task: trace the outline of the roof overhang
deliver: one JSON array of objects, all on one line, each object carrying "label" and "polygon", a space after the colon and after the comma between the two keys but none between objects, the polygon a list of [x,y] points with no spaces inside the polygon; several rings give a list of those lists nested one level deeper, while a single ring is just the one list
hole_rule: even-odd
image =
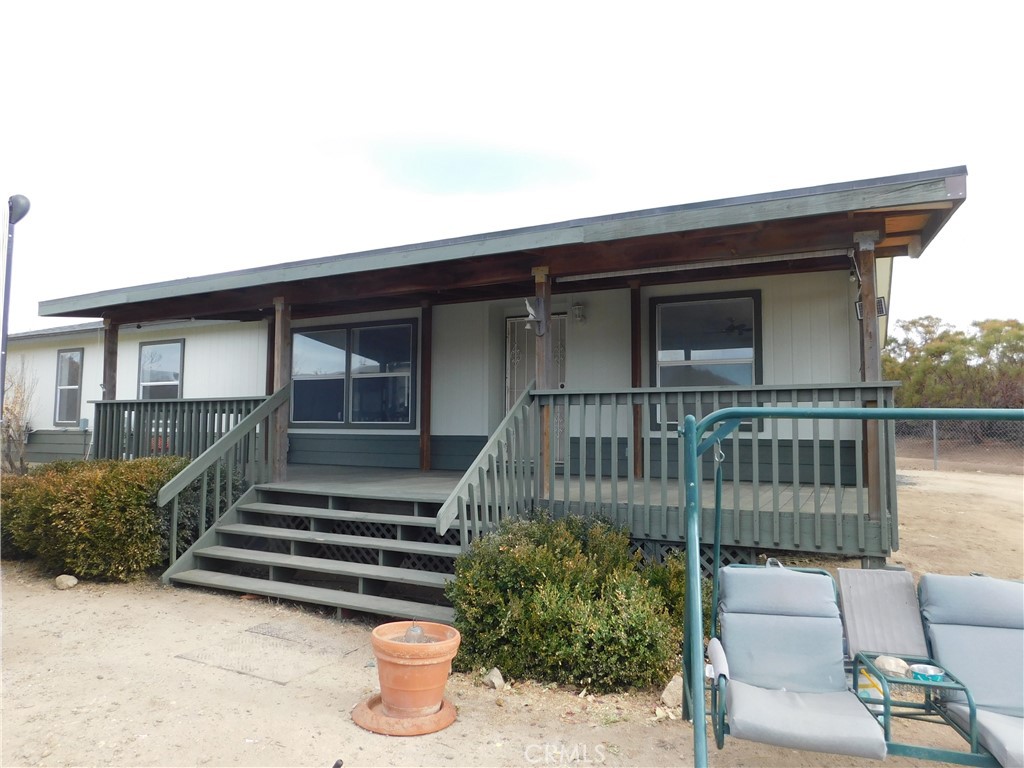
[{"label": "roof overhang", "polygon": [[119,323],[191,318],[256,319],[271,313],[275,297],[282,297],[292,305],[293,317],[310,317],[430,303],[448,303],[532,294],[534,267],[547,266],[556,291],[600,289],[628,284],[678,281],[683,271],[692,280],[847,268],[855,232],[877,230],[882,238],[875,244],[876,257],[919,256],[965,199],[967,170],[960,167],[595,217],[533,227],[301,261],[112,290],[40,302],[40,316],[101,317]]}]

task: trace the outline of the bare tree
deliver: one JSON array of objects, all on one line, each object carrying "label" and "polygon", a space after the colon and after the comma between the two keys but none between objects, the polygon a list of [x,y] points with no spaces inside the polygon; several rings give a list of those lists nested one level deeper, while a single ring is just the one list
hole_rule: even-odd
[{"label": "bare tree", "polygon": [[27,380],[23,360],[16,370],[7,369],[2,415],[2,430],[0,430],[0,465],[3,473],[23,474],[27,471],[26,448],[30,426],[28,421],[36,382]]}]

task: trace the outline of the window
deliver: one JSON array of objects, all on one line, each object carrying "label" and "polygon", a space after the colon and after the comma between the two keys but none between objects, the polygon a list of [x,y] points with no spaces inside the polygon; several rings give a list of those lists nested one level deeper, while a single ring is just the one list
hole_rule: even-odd
[{"label": "window", "polygon": [[292,421],[297,422],[367,426],[411,427],[414,422],[414,353],[415,323],[407,322],[296,331],[293,336],[292,367],[293,388]]},{"label": "window", "polygon": [[81,404],[82,367],[84,348],[59,350],[57,360],[56,395],[54,423],[58,425],[79,424]]},{"label": "window", "polygon": [[184,340],[178,340],[140,344],[139,385],[139,398],[143,400],[168,399],[177,399],[181,398],[183,352]]},{"label": "window", "polygon": [[[654,384],[659,387],[745,387],[759,383],[761,378],[760,351],[760,294],[754,292],[746,294],[714,294],[694,297],[657,300],[653,306],[654,347],[652,360]],[[677,417],[673,406],[668,416],[673,423]]]}]

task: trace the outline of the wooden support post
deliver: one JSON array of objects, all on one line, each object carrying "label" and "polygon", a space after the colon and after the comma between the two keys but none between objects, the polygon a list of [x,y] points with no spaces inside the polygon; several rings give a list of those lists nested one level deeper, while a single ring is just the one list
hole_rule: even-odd
[{"label": "wooden support post", "polygon": [[[291,383],[291,307],[283,297],[275,297],[274,302],[274,392]],[[289,408],[279,408],[274,414],[272,421],[272,477],[275,482],[281,482],[286,479],[287,469]]]},{"label": "wooden support post", "polygon": [[432,387],[432,307],[431,303],[424,301],[421,308],[421,348],[419,366],[419,377],[420,381],[419,396],[420,442],[419,448],[420,456],[420,470],[425,472],[430,470],[432,465],[431,446],[431,409]]},{"label": "wooden support post", "polygon": [[117,368],[119,325],[106,318],[103,322],[103,359],[102,382],[102,400],[116,400]]},{"label": "wooden support post", "polygon": [[[629,283],[630,291],[631,387],[639,389],[642,385],[642,366],[641,361],[642,339],[642,311],[640,282],[634,280]],[[633,408],[633,444],[632,469],[634,478],[642,478],[643,474],[644,446],[642,427],[642,406],[636,405]]]},{"label": "wooden support post", "polygon": [[[553,337],[551,330],[551,285],[548,267],[535,267],[532,271],[535,282],[536,313],[535,326],[537,337],[535,352],[536,356],[536,386],[542,390],[553,389],[556,385],[554,378]],[[552,453],[551,412],[549,405],[541,408],[541,448],[540,465],[538,474],[539,484],[543,495],[548,495],[552,479],[547,471]]]},{"label": "wooden support post", "polygon": [[[881,379],[881,347],[878,335],[876,272],[875,263],[875,244],[880,238],[878,230],[854,233],[854,239],[857,244],[857,260],[861,279],[860,298],[862,308],[861,331],[862,373],[864,383],[877,384]],[[868,514],[870,520],[881,520],[881,458],[877,421],[866,421],[864,425],[866,457],[865,465],[868,496]],[[877,399],[864,402],[864,407],[878,407]]]}]

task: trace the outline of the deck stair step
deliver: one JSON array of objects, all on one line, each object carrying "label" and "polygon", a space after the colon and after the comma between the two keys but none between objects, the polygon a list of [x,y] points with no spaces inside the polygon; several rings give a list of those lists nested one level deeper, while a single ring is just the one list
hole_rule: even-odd
[{"label": "deck stair step", "polygon": [[450,623],[454,621],[454,611],[450,607],[380,596],[362,594],[333,589],[255,578],[199,569],[193,569],[173,575],[173,582],[215,589],[253,594],[395,617]]},{"label": "deck stair step", "polygon": [[404,568],[375,565],[353,562],[258,551],[217,545],[203,548],[194,553],[201,561],[206,558],[254,565],[287,568],[308,572],[369,579],[421,586],[441,588],[454,577],[448,574]]},{"label": "deck stair step", "polygon": [[378,538],[374,537],[311,531],[238,523],[218,526],[217,531],[222,534],[228,534],[246,537],[256,537],[301,542],[393,551],[456,558],[461,552],[461,548],[457,545]]},{"label": "deck stair step", "polygon": [[349,487],[333,486],[328,493],[322,484],[293,485],[255,489],[220,519],[166,577],[170,583],[254,594],[394,617],[452,622],[455,617],[444,596],[445,586],[453,579],[454,563],[463,548],[436,534],[436,515],[440,502],[396,489],[378,488],[383,494],[349,493]]},{"label": "deck stair step", "polygon": [[329,520],[376,523],[434,528],[437,520],[433,517],[396,514],[388,514],[349,510],[337,510],[264,502],[254,502],[239,506],[240,511],[264,514]]}]

